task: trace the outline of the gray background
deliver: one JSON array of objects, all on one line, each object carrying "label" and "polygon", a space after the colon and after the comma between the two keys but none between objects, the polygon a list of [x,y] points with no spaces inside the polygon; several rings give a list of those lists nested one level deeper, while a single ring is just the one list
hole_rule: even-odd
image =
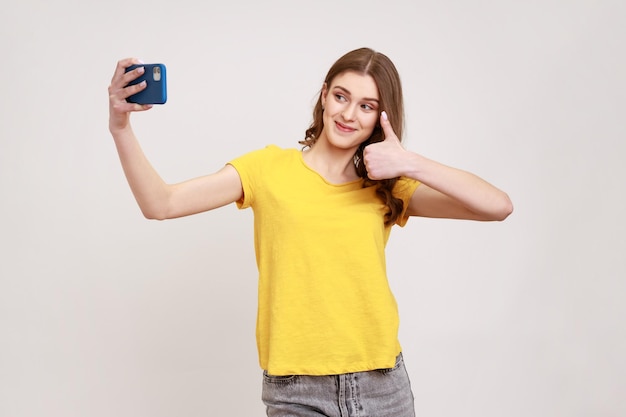
[{"label": "gray background", "polygon": [[413,1],[219,2],[147,0],[94,2],[25,0],[5,2],[0,18],[0,194],[0,416],[263,416],[255,342],[256,278],[250,211],[238,211],[234,205],[188,218],[156,223],[142,218],[126,183],[107,129],[107,87],[117,60],[129,56],[168,65],[169,103],[132,119],[148,157],[167,181],[174,182],[215,171],[232,158],[270,143],[295,148],[310,120],[312,106],[326,70],[343,52],[366,45],[390,55],[402,75],[407,109],[406,147],[439,161],[473,171],[510,193],[517,211],[505,222],[484,224],[458,221],[415,219],[393,233],[388,249],[390,280],[401,309],[401,338],[420,416],[626,416],[626,372],[625,284],[624,157],[626,85],[625,31],[626,5],[623,1]]}]

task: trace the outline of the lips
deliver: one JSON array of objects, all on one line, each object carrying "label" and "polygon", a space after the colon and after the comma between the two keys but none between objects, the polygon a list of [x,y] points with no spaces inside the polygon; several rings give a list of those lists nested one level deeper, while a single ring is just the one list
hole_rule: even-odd
[{"label": "lips", "polygon": [[335,122],[335,124],[338,129],[339,130],[343,132],[350,133],[356,131],[356,129],[350,127],[339,122]]}]

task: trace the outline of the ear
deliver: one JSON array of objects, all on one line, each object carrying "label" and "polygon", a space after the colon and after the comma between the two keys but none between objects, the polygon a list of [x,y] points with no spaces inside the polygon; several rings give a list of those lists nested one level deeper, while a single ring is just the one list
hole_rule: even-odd
[{"label": "ear", "polygon": [[321,101],[322,107],[325,107],[325,104],[328,92],[327,83],[324,83],[322,87],[321,94]]}]

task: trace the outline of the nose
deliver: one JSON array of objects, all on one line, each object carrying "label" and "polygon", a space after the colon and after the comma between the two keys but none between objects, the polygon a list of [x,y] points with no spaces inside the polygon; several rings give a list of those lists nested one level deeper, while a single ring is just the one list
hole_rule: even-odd
[{"label": "nose", "polygon": [[341,114],[344,120],[349,121],[353,121],[355,117],[356,111],[356,106],[352,104],[347,106],[346,106]]}]

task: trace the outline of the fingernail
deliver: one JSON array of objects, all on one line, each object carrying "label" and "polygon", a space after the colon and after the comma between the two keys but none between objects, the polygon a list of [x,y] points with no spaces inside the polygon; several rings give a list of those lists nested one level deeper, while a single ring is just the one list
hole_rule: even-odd
[{"label": "fingernail", "polygon": [[384,111],[382,111],[381,116],[382,114],[382,118],[386,121],[388,120],[388,117],[386,112]]}]

